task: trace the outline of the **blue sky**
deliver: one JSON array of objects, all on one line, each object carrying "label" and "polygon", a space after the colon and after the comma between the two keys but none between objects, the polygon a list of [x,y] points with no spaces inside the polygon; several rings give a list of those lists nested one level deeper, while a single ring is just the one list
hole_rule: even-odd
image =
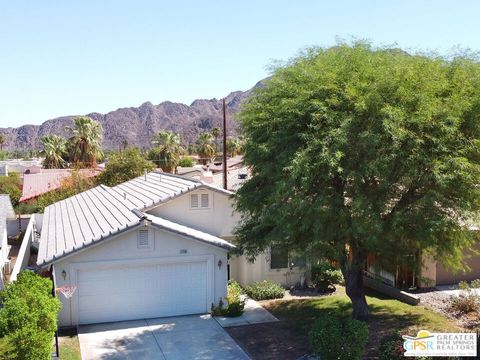
[{"label": "blue sky", "polygon": [[336,37],[368,39],[379,45],[396,43],[406,49],[432,49],[444,52],[457,45],[480,51],[480,29],[478,25],[479,1],[388,0],[274,1],[266,0],[248,1],[156,1],[138,0],[16,1],[0,0],[0,127],[36,124],[57,116],[93,112],[107,112],[120,107],[137,106],[146,101],[156,104],[166,100],[188,103],[197,98],[220,98],[235,90],[246,90],[268,74],[267,67],[275,59],[286,60],[308,45],[334,45]]}]

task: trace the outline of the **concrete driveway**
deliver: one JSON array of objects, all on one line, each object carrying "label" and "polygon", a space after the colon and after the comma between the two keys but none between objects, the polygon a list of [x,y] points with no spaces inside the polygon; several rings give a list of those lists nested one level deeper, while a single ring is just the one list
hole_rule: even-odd
[{"label": "concrete driveway", "polygon": [[78,336],[83,360],[112,359],[145,359],[157,360],[213,359],[238,360],[250,359],[247,355],[211,315],[194,315],[188,316],[129,321],[122,322],[87,325],[80,326]]}]

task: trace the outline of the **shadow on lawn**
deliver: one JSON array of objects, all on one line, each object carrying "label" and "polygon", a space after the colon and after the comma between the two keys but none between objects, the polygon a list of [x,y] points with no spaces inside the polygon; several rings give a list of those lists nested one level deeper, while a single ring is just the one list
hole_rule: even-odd
[{"label": "shadow on lawn", "polygon": [[[452,329],[451,323],[447,320],[421,306],[411,306],[372,291],[367,291],[367,298],[370,314],[368,323],[369,331],[369,339],[365,353],[365,358],[372,359],[377,358],[380,341],[383,337],[395,331],[415,335],[416,330],[423,328],[427,330],[445,331]],[[279,319],[288,324],[291,329],[306,337],[316,319],[322,314],[330,314],[339,318],[351,317],[352,309],[350,300],[343,292],[335,295],[313,299],[282,301],[272,301],[264,306]]]}]

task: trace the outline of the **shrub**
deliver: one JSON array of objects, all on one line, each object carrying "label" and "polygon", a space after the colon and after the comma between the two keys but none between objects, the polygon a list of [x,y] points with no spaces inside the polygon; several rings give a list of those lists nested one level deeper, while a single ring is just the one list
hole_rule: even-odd
[{"label": "shrub", "polygon": [[13,205],[15,208],[19,204],[19,200],[22,194],[21,187],[21,181],[20,177],[18,173],[9,173],[9,176],[0,176],[0,194],[6,194],[10,195],[10,198]]},{"label": "shrub", "polygon": [[257,282],[253,283],[245,288],[245,293],[253,299],[258,300],[264,300],[280,298],[284,296],[285,291],[283,287],[277,283],[267,280]]},{"label": "shrub", "polygon": [[223,299],[221,299],[216,307],[213,303],[211,309],[212,315],[217,316],[235,317],[239,316],[243,313],[245,304],[245,299],[242,298],[243,291],[241,286],[234,280],[230,280],[228,284],[227,293],[227,305],[228,306],[224,307]]},{"label": "shrub", "polygon": [[8,341],[16,345],[11,349],[15,358],[29,360],[42,360],[51,359],[53,335],[57,327],[57,316],[61,306],[60,301],[52,296],[52,283],[50,279],[42,277],[30,271],[21,271],[15,282],[7,284],[4,291],[0,293],[0,297],[4,306],[0,311],[0,332],[7,337]]},{"label": "shrub", "polygon": [[[475,288],[466,282],[463,281],[459,283],[459,287],[460,291],[459,295],[454,295],[450,297],[450,309],[458,314],[465,314],[476,311],[480,310],[480,296]],[[478,285],[475,282],[474,286]]]},{"label": "shrub", "polygon": [[319,355],[322,360],[351,360],[360,359],[366,343],[368,339],[368,326],[363,322],[349,318],[341,319],[331,315],[326,314],[319,317],[315,322],[312,329],[309,333],[309,339],[312,349]]},{"label": "shrub", "polygon": [[403,348],[403,339],[399,333],[393,333],[386,336],[381,339],[379,350],[379,356],[380,360],[397,360],[404,359],[404,355],[405,350]]},{"label": "shrub", "polygon": [[[402,360],[407,358],[403,355],[405,351],[403,347],[404,341],[401,336],[398,332],[394,332],[382,338],[380,342],[379,351],[379,360]],[[416,360],[432,360],[432,357],[425,357],[415,357]],[[440,359],[455,359],[453,358],[442,358]]]},{"label": "shrub", "polygon": [[340,270],[336,269],[330,264],[327,262],[322,262],[317,265],[313,266],[311,270],[311,282],[319,291],[324,292],[331,288],[336,284],[340,284],[344,282],[343,276]]},{"label": "shrub", "polygon": [[181,167],[192,167],[194,164],[194,162],[192,158],[190,157],[184,157],[180,159],[178,165]]}]

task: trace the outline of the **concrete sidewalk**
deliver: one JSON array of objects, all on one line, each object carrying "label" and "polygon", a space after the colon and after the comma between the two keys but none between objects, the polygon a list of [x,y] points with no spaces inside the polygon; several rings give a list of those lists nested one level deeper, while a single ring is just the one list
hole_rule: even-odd
[{"label": "concrete sidewalk", "polygon": [[254,300],[246,297],[246,302],[244,312],[241,316],[237,317],[224,317],[218,316],[213,318],[223,327],[228,327],[246,325],[264,323],[280,321],[260,305]]}]

